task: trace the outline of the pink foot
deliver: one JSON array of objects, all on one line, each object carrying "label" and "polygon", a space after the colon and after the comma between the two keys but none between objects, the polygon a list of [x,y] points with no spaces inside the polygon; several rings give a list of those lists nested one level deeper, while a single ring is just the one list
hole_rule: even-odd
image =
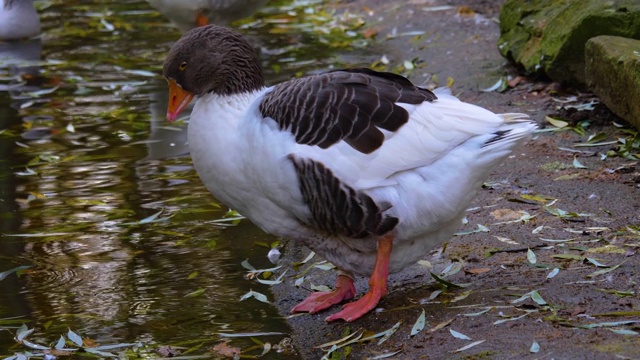
[{"label": "pink foot", "polygon": [[328,292],[315,292],[310,295],[303,301],[292,309],[291,313],[307,312],[313,314],[331,307],[332,306],[351,299],[355,296],[356,290],[351,277],[344,275],[339,275],[336,281],[336,287],[334,291]]}]

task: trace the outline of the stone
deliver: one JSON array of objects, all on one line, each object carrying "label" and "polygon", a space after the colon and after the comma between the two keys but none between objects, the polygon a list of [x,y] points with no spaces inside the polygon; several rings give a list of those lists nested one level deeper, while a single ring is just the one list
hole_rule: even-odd
[{"label": "stone", "polygon": [[587,42],[585,49],[585,72],[587,84],[590,88],[610,110],[636,127],[640,130],[640,40],[611,36],[599,36],[591,39]]},{"label": "stone", "polygon": [[640,39],[640,0],[507,0],[502,7],[500,15],[500,25],[501,35],[498,41],[498,46],[502,55],[522,67],[526,73],[548,77],[563,84],[582,88],[586,83],[584,75],[584,50],[586,42],[593,37],[601,35],[612,35]]}]

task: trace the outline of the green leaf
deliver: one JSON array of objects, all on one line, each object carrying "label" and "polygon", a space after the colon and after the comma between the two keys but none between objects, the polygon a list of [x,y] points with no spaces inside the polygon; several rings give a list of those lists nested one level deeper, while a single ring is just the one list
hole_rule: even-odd
[{"label": "green leaf", "polygon": [[70,329],[69,328],[67,335],[68,339],[78,346],[81,347],[83,346],[83,342],[81,337]]},{"label": "green leaf", "polygon": [[467,291],[466,291],[452,299],[450,302],[453,303],[460,301],[468,297],[473,291],[474,290],[469,290]]},{"label": "green leaf", "polygon": [[420,315],[414,324],[412,328],[410,333],[410,337],[412,337],[416,335],[421,332],[424,328],[426,323],[426,318],[425,311],[423,308],[422,311]]},{"label": "green leaf", "polygon": [[249,259],[245,259],[245,260],[241,262],[241,266],[248,270],[252,271],[256,271],[256,268],[251,265],[248,260]]},{"label": "green leaf", "polygon": [[148,217],[143,219],[138,222],[140,224],[144,224],[154,222],[159,216],[162,212],[162,210]]},{"label": "green leaf", "polygon": [[565,253],[567,254],[560,254],[552,255],[553,258],[564,259],[573,260],[577,260],[582,261],[586,258],[583,256],[582,256],[575,254],[571,254]]},{"label": "green leaf", "polygon": [[535,253],[529,248],[527,251],[527,257],[528,261],[532,264],[534,264],[538,261],[537,260]]},{"label": "green leaf", "polygon": [[204,294],[206,290],[205,288],[198,288],[198,289],[189,293],[183,296],[186,297],[195,297],[200,296]]},{"label": "green leaf", "polygon": [[580,327],[588,329],[594,328],[607,327],[615,327],[623,325],[627,325],[631,324],[640,323],[640,320],[624,320],[620,321],[609,322],[597,323],[593,323],[581,326],[578,327]]},{"label": "green leaf", "polygon": [[618,265],[596,271],[586,276],[588,278],[592,278],[600,275],[605,274],[614,270],[615,270],[621,266],[626,260],[624,261]]},{"label": "green leaf", "polygon": [[243,301],[248,299],[252,297],[259,301],[263,302],[264,303],[269,303],[268,299],[267,298],[264,294],[250,290],[250,291],[242,296],[241,295],[240,301]]},{"label": "green leaf", "polygon": [[134,347],[134,346],[138,347],[142,347],[144,345],[140,342],[135,342],[137,343],[123,343],[108,345],[103,345],[95,347],[94,349],[101,350],[108,350],[121,348],[126,347]]},{"label": "green leaf", "polygon": [[463,334],[452,329],[449,329],[449,331],[453,337],[458,338],[456,339],[468,340],[472,340],[471,338]]},{"label": "green leaf", "polygon": [[479,224],[477,224],[477,229],[469,231],[459,232],[455,233],[454,236],[458,236],[467,235],[480,232],[488,232],[490,231],[489,228],[483,225]]},{"label": "green leaf", "polygon": [[537,290],[533,290],[531,293],[531,299],[539,305],[546,305],[547,303],[541,296]]},{"label": "green leaf", "polygon": [[349,333],[349,327],[346,327],[342,333],[343,337],[337,340],[332,341],[316,346],[316,348],[319,348],[325,351],[327,347],[331,347],[332,351],[334,351],[340,347],[350,344],[362,338],[362,331],[355,332],[353,333]]},{"label": "green leaf", "polygon": [[557,119],[552,118],[548,116],[546,116],[545,119],[547,121],[552,125],[560,129],[569,126],[569,124],[568,122]]},{"label": "green leaf", "polygon": [[61,335],[59,340],[58,341],[55,346],[56,347],[54,348],[59,350],[64,348],[65,346],[65,338]]},{"label": "green leaf", "polygon": [[574,157],[573,164],[574,167],[580,169],[587,169],[587,167],[582,164],[577,158],[578,157]]},{"label": "green leaf", "polygon": [[488,312],[494,308],[492,307],[485,308],[487,309],[475,313],[461,314],[463,316],[472,317],[479,316]]},{"label": "green leaf", "polygon": [[540,347],[538,343],[534,340],[530,348],[530,352],[533,353],[538,353],[540,349]]},{"label": "green leaf", "polygon": [[95,348],[84,348],[85,351],[99,356],[108,357],[117,357],[117,355],[112,353],[99,350]]},{"label": "green leaf", "polygon": [[35,328],[29,330],[25,324],[23,324],[17,329],[16,334],[16,338],[18,341],[22,341],[23,340],[28,336],[34,332]]},{"label": "green leaf", "polygon": [[22,343],[24,345],[30,348],[38,350],[50,350],[51,348],[47,346],[41,345],[27,340],[23,340]]},{"label": "green leaf", "polygon": [[241,338],[245,337],[266,336],[285,335],[285,333],[277,332],[250,332],[246,333],[217,333],[217,335],[223,338]]},{"label": "green leaf", "polygon": [[379,340],[377,344],[378,346],[380,345],[389,339],[399,328],[401,324],[401,322],[397,322],[394,326],[387,330],[381,333],[382,334],[383,334],[381,338]]},{"label": "green leaf", "polygon": [[531,298],[531,292],[530,292],[523,295],[519,298],[511,301],[512,304],[516,304],[517,303],[522,302],[530,298]]},{"label": "green leaf", "polygon": [[369,360],[376,360],[389,358],[394,356],[398,354],[404,350],[397,350],[397,351],[389,353],[382,354],[375,356],[367,358]]},{"label": "green leaf", "polygon": [[462,288],[467,287],[471,285],[471,283],[460,284],[456,284],[443,279],[434,274],[435,273],[430,272],[431,276],[439,283],[449,288]]},{"label": "green leaf", "polygon": [[335,268],[335,265],[325,261],[324,261],[314,265],[315,268],[326,271],[331,270]]},{"label": "green leaf", "polygon": [[29,266],[23,265],[0,273],[0,281],[4,279],[9,275],[15,272],[17,272],[16,273],[29,268],[32,266]]},{"label": "green leaf", "polygon": [[493,324],[496,325],[506,322],[510,321],[514,321],[522,318],[528,315],[530,313],[528,312],[520,316],[507,318],[505,319],[501,319],[494,322]]},{"label": "green leaf", "polygon": [[599,262],[596,259],[592,258],[588,258],[588,257],[584,259],[597,267],[601,267],[606,268],[610,266],[608,265],[606,265]]},{"label": "green leaf", "polygon": [[601,142],[607,139],[607,134],[602,132],[601,133],[593,134],[589,136],[586,142],[589,143],[594,143]]},{"label": "green leaf", "polygon": [[283,278],[287,271],[284,271],[277,279],[273,280],[265,280],[258,278],[256,278],[256,281],[262,284],[268,285],[271,286],[282,283],[283,282]]},{"label": "green leaf", "polygon": [[559,272],[560,271],[559,268],[554,268],[546,277],[546,279],[550,279],[556,276]]},{"label": "green leaf", "polygon": [[480,344],[484,342],[486,340],[481,340],[472,343],[460,348],[453,351],[453,353],[461,352],[467,350]]}]

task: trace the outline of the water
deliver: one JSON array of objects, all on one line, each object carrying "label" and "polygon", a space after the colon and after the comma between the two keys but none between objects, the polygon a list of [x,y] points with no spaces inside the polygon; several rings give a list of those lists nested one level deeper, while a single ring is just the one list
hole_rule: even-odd
[{"label": "water", "polygon": [[[257,338],[275,344],[287,338],[288,327],[273,307],[253,299],[238,301],[250,289],[270,296],[268,287],[245,278],[246,270],[239,264],[247,258],[255,268],[273,267],[266,257],[269,249],[259,244],[277,241],[244,220],[234,227],[231,221],[221,222],[229,210],[216,202],[201,184],[187,154],[184,121],[172,126],[165,122],[166,86],[159,73],[165,55],[180,33],[144,1],[54,1],[40,2],[43,35],[40,39],[22,44],[0,44],[4,64],[0,68],[0,272],[24,265],[31,266],[18,277],[15,273],[0,281],[0,328],[9,331],[0,331],[0,357],[27,350],[13,340],[16,328],[23,323],[36,330],[28,340],[50,345],[70,329],[103,345],[141,341],[150,348],[161,345],[189,347],[203,345],[190,354],[207,354],[207,350],[219,341],[218,333],[277,332],[282,334]],[[271,83],[311,69],[324,69],[348,52],[336,52],[330,38],[320,39],[308,30],[314,26],[336,27],[330,23],[296,23],[296,7],[287,8],[281,0],[256,19],[245,21],[244,30],[263,52],[264,66]],[[233,338],[229,344],[246,350],[256,344],[248,338]],[[311,1],[304,11],[309,12],[317,1]],[[274,351],[266,357],[283,358]],[[287,15],[279,18],[274,15],[282,11]],[[261,348],[248,354],[261,354]]]}]

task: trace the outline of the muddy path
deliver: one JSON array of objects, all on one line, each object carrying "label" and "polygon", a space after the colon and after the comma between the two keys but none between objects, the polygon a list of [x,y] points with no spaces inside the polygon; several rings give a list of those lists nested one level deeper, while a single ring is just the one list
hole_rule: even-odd
[{"label": "muddy path", "polygon": [[[360,359],[398,352],[391,358],[412,359],[489,358],[494,359],[589,359],[640,358],[640,300],[640,258],[636,251],[640,245],[640,178],[634,161],[617,156],[604,157],[614,144],[595,147],[575,147],[591,134],[602,133],[607,140],[615,140],[620,134],[613,121],[621,121],[602,109],[582,112],[557,110],[567,98],[554,84],[526,80],[506,92],[483,92],[502,76],[519,74],[499,54],[496,47],[499,30],[495,21],[501,1],[477,0],[466,2],[356,0],[342,5],[355,12],[368,13],[368,25],[378,38],[372,53],[386,56],[392,66],[410,60],[422,65],[409,75],[419,85],[437,81],[442,85],[453,79],[452,90],[462,99],[499,112],[525,112],[545,128],[550,128],[544,116],[560,113],[581,120],[592,120],[584,135],[572,130],[538,133],[527,145],[496,169],[472,206],[458,236],[453,237],[444,248],[434,249],[421,263],[390,277],[390,293],[380,302],[378,310],[352,323],[325,323],[323,319],[338,308],[320,314],[291,317],[292,338],[302,358],[317,359],[325,354],[319,345],[362,332],[366,336],[386,331],[400,323],[396,331],[379,345],[380,339],[355,343],[336,350],[333,356]],[[283,316],[309,293],[310,284],[334,286],[335,272],[313,269],[307,273],[302,286],[296,287],[292,276],[283,284],[274,287],[275,302]],[[291,242],[285,246],[285,268],[304,259],[310,251]],[[425,328],[411,337],[412,328],[424,310]],[[446,286],[431,276],[430,272],[461,286]],[[360,295],[367,290],[366,279],[358,279],[356,286]],[[577,96],[576,104],[588,102],[589,96]],[[452,5],[450,9],[436,10],[439,5]],[[303,265],[293,272],[298,274],[309,265]],[[425,32],[415,39],[415,31]]]}]

